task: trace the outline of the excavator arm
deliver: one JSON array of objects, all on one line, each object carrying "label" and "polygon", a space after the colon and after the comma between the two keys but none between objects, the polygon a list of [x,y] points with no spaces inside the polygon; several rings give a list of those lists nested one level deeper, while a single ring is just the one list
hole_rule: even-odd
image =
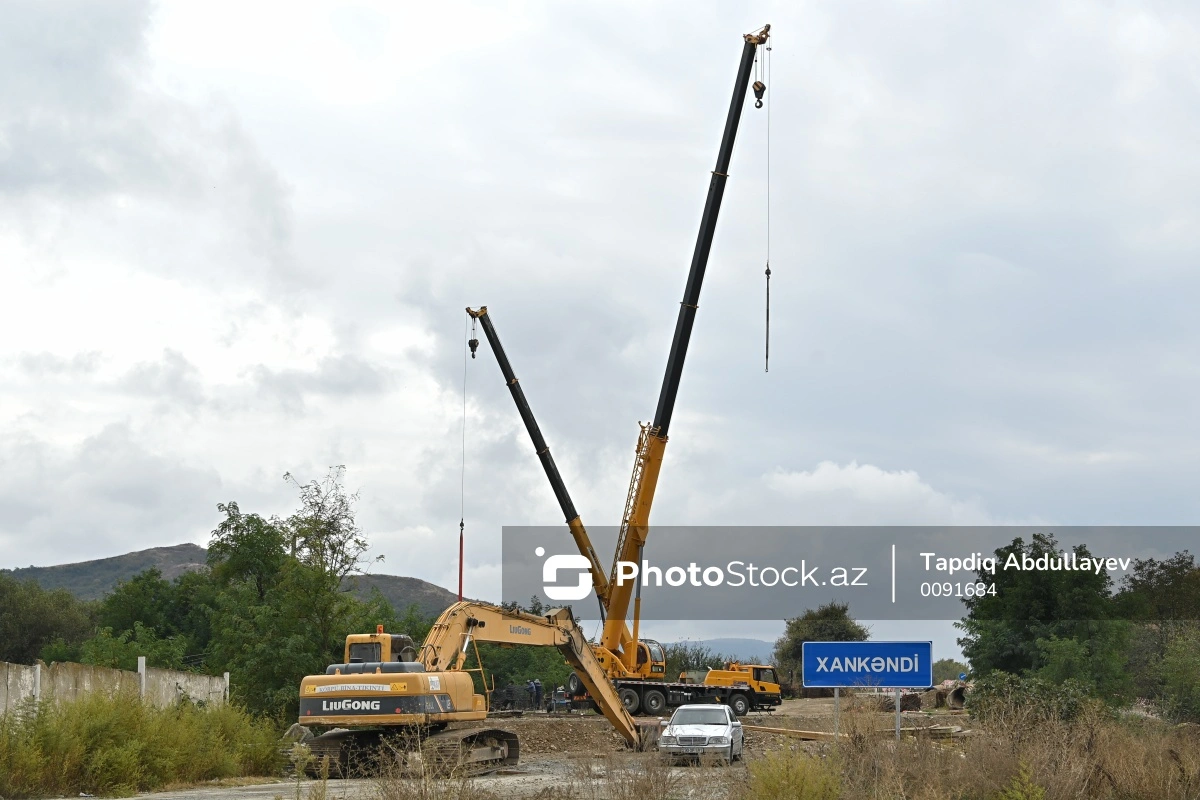
[{"label": "excavator arm", "polygon": [[472,641],[516,645],[556,647],[573,668],[601,712],[633,748],[641,746],[638,727],[621,702],[604,669],[597,660],[586,637],[575,621],[569,608],[553,609],[543,616],[507,610],[477,602],[463,601],[450,606],[435,622],[420,650],[419,659],[429,672],[459,670],[464,668],[468,649]]}]

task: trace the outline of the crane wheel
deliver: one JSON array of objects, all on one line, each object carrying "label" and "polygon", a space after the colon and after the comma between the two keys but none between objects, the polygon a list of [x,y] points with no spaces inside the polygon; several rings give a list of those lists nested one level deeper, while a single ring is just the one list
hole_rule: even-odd
[{"label": "crane wheel", "polygon": [[666,707],[666,699],[662,692],[656,689],[650,689],[645,692],[642,698],[642,707],[644,712],[648,715],[657,716],[663,713]]},{"label": "crane wheel", "polygon": [[640,707],[640,699],[638,694],[635,690],[628,688],[622,688],[619,692],[619,697],[627,712],[632,715],[637,714]]},{"label": "crane wheel", "polygon": [[750,709],[750,705],[746,695],[739,693],[735,693],[729,697],[728,704],[737,717],[741,717],[747,714]]},{"label": "crane wheel", "polygon": [[567,691],[569,695],[576,696],[584,694],[585,689],[578,675],[572,673],[569,677],[567,683]]}]

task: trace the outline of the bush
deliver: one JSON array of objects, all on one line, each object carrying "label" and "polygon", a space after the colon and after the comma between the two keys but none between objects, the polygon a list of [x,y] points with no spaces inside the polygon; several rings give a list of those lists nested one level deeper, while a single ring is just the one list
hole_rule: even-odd
[{"label": "bush", "polygon": [[1178,635],[1168,645],[1161,665],[1163,705],[1165,711],[1176,719],[1195,722],[1200,720],[1200,671],[1197,667],[1200,662],[1200,632],[1192,630]]},{"label": "bush", "polygon": [[95,694],[71,703],[30,705],[0,718],[0,774],[0,797],[15,798],[52,795],[123,794],[158,789],[170,783],[190,783],[226,777],[273,774],[279,771],[278,732],[270,725],[253,719],[240,709],[228,705],[207,710],[186,702],[167,709],[155,709],[129,697]]},{"label": "bush", "polygon": [[837,769],[830,763],[797,751],[775,751],[749,764],[749,778],[746,795],[757,800],[836,800],[841,794],[841,780]]},{"label": "bush", "polygon": [[997,796],[997,800],[1045,800],[1046,790],[1034,782],[1031,771],[1027,765],[1022,764],[1018,773],[1013,778],[1009,785]]},{"label": "bush", "polygon": [[966,707],[972,716],[983,721],[993,721],[1016,714],[1032,720],[1070,722],[1089,712],[1095,712],[1102,704],[1092,697],[1089,686],[1073,679],[1068,679],[1059,684],[1036,677],[1022,677],[1002,672],[994,672],[976,681],[966,697]]}]

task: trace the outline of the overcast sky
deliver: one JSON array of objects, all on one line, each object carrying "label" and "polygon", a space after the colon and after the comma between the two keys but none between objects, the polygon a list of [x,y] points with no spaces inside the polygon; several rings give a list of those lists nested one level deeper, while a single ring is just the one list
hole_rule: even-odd
[{"label": "overcast sky", "polygon": [[[382,570],[454,586],[462,453],[464,306],[487,304],[585,522],[618,523],[639,421],[651,418],[744,33],[772,22],[771,137],[772,365],[763,373],[763,269],[766,256],[767,114],[747,104],[658,492],[655,523],[779,524],[1196,523],[1199,511],[1200,291],[1200,14],[1191,3],[965,3],[947,2],[478,4],[3,3],[0,14],[0,567],[58,564],[188,541],[206,544],[222,500],[265,514],[290,512],[297,502],[282,473],[310,479],[342,463]],[[486,345],[467,371],[465,496],[468,594],[496,597],[501,525],[558,523],[561,518]]]}]

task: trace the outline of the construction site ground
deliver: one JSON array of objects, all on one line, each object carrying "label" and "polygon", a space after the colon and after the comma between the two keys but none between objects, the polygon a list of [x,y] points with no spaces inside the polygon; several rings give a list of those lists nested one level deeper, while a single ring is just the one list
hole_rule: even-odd
[{"label": "construction site ground", "polygon": [[[531,713],[519,717],[493,718],[488,723],[517,733],[522,743],[520,765],[470,780],[482,795],[522,798],[549,797],[573,787],[575,796],[595,796],[594,791],[580,789],[589,781],[618,775],[645,761],[646,755],[629,752],[623,741],[604,718],[593,713],[558,715]],[[410,796],[402,779],[329,780],[327,784],[294,780],[248,785],[209,785],[142,796],[162,800],[233,800],[237,798],[295,798],[305,800],[325,794],[327,799],[342,798],[404,798]],[[746,733],[745,758],[731,767],[710,763],[672,765],[671,779],[689,788],[683,793],[693,797],[723,797],[728,786],[746,772],[746,765],[773,748],[796,747],[818,753],[831,745],[822,741],[805,741],[780,735],[750,731]],[[743,718],[743,725],[830,732],[834,731],[833,699],[789,699],[773,712],[752,713]],[[903,728],[962,723],[962,715],[905,711],[902,722]],[[857,722],[884,732],[894,726],[894,713],[857,713]],[[849,715],[851,703],[843,699],[842,712]]]}]

